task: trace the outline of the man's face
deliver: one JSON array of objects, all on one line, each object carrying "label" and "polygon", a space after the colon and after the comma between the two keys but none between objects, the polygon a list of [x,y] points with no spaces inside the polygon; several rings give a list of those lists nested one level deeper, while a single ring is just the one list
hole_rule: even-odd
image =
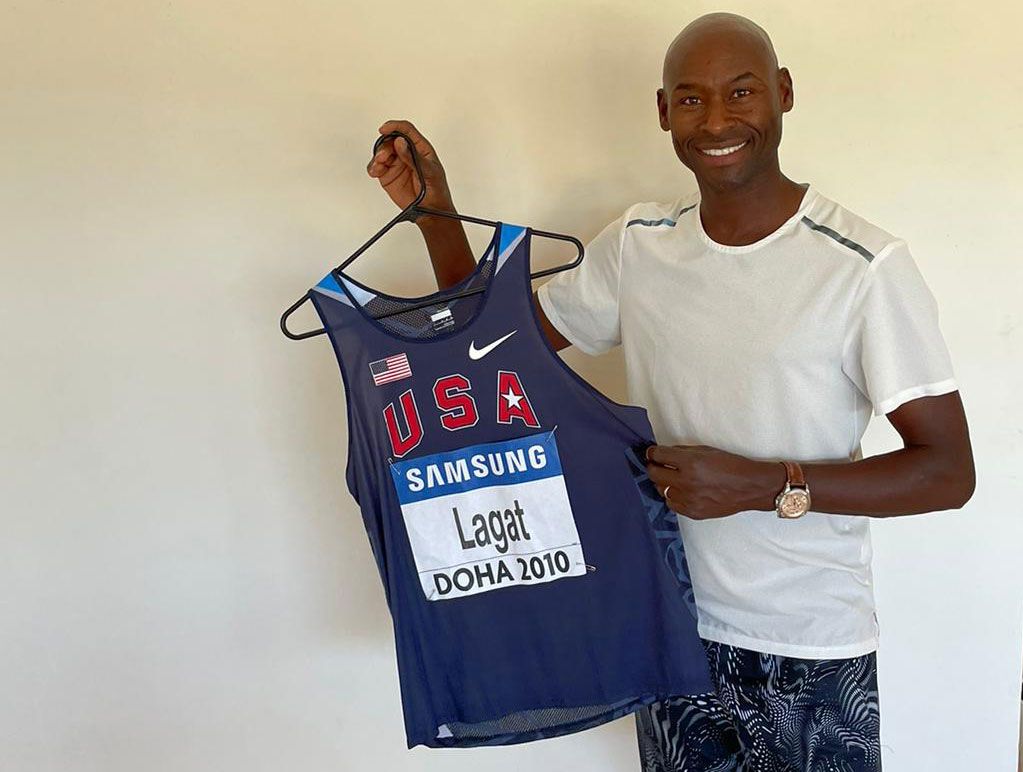
[{"label": "man's face", "polygon": [[791,80],[786,69],[777,69],[767,51],[745,35],[710,34],[701,37],[678,50],[665,75],[664,88],[658,89],[657,99],[661,128],[671,132],[676,153],[684,165],[693,171],[700,185],[722,190],[739,188],[766,171],[778,167],[777,153],[782,131],[782,114],[792,108]]}]

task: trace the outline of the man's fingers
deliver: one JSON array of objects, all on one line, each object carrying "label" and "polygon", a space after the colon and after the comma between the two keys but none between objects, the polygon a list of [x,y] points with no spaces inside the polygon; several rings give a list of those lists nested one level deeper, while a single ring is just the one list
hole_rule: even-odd
[{"label": "man's fingers", "polygon": [[381,184],[385,189],[393,183],[401,178],[411,176],[410,168],[400,163],[395,163],[385,168],[383,173],[377,178]]},{"label": "man's fingers", "polygon": [[385,184],[389,184],[394,178],[412,168],[412,162],[411,155],[403,138],[397,137],[383,143],[377,153],[372,156],[367,166],[368,173],[374,177],[380,177]]},{"label": "man's fingers", "polygon": [[377,176],[390,166],[395,157],[395,153],[390,142],[385,142],[371,158],[367,166],[367,171],[373,176]]},{"label": "man's fingers", "polygon": [[679,446],[652,445],[647,447],[646,452],[647,461],[656,464],[674,469],[679,469],[679,455],[684,449]]},{"label": "man's fingers", "polygon": [[663,491],[664,487],[671,484],[678,485],[677,471],[664,467],[651,464],[647,468],[647,472],[648,476],[655,485],[659,491]]},{"label": "man's fingers", "polygon": [[[378,129],[379,133],[384,134],[394,131],[399,131],[408,136],[413,142],[416,152],[422,157],[433,157],[436,155],[432,146],[429,142],[410,121],[404,120],[387,120]],[[384,144],[392,143],[397,138],[393,138]]]},{"label": "man's fingers", "polygon": [[393,145],[399,157],[411,165],[412,161],[411,152],[407,140],[403,137],[395,137],[393,140]]}]

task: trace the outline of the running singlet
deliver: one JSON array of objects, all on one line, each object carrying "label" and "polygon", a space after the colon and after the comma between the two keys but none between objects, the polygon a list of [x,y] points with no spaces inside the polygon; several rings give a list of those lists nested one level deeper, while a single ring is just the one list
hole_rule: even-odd
[{"label": "running singlet", "polygon": [[[673,695],[712,692],[704,650],[696,632],[695,608],[678,523],[646,477],[641,452],[654,439],[645,409],[612,402],[567,367],[545,338],[532,302],[529,269],[531,229],[500,222],[483,257],[469,276],[453,287],[419,298],[400,298],[377,292],[334,270],[309,293],[337,354],[346,393],[349,440],[346,483],[360,507],[393,622],[407,746],[458,747],[519,743],[588,729]],[[484,292],[453,299],[459,291],[479,287]],[[436,302],[417,310],[400,310],[428,299]]]}]

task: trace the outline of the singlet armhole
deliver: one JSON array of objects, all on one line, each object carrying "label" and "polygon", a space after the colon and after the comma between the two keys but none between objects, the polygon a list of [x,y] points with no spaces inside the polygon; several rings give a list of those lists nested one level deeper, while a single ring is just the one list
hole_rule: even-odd
[{"label": "singlet armhole", "polygon": [[333,348],[344,388],[344,400],[346,415],[347,443],[346,452],[345,477],[346,486],[358,505],[359,501],[359,492],[352,473],[353,461],[353,453],[358,444],[355,440],[355,435],[357,428],[351,404],[352,391],[345,367],[343,353],[326,316],[322,311],[315,292],[310,292],[310,298]]},{"label": "singlet armhole", "polygon": [[585,393],[640,439],[646,441],[653,438],[646,409],[640,406],[617,402],[603,393],[565,363],[544,332],[534,297],[531,276],[531,251],[533,232],[527,225],[526,232],[526,240],[521,270],[526,291],[525,296],[532,333],[538,338],[545,354],[567,373]]}]

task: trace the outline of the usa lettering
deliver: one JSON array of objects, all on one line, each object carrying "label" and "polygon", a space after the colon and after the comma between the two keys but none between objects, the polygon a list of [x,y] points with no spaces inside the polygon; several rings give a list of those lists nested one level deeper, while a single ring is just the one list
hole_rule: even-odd
[{"label": "usa lettering", "polygon": [[[458,372],[437,379],[431,390],[432,400],[437,411],[439,426],[448,431],[456,431],[476,425],[480,419],[477,403],[472,394],[472,385],[468,377]],[[423,420],[411,387],[384,408],[383,415],[393,455],[400,458],[407,454],[422,442],[425,433]],[[495,422],[508,425],[520,420],[527,427],[540,428],[535,411],[517,373],[513,371],[498,370]]]}]

